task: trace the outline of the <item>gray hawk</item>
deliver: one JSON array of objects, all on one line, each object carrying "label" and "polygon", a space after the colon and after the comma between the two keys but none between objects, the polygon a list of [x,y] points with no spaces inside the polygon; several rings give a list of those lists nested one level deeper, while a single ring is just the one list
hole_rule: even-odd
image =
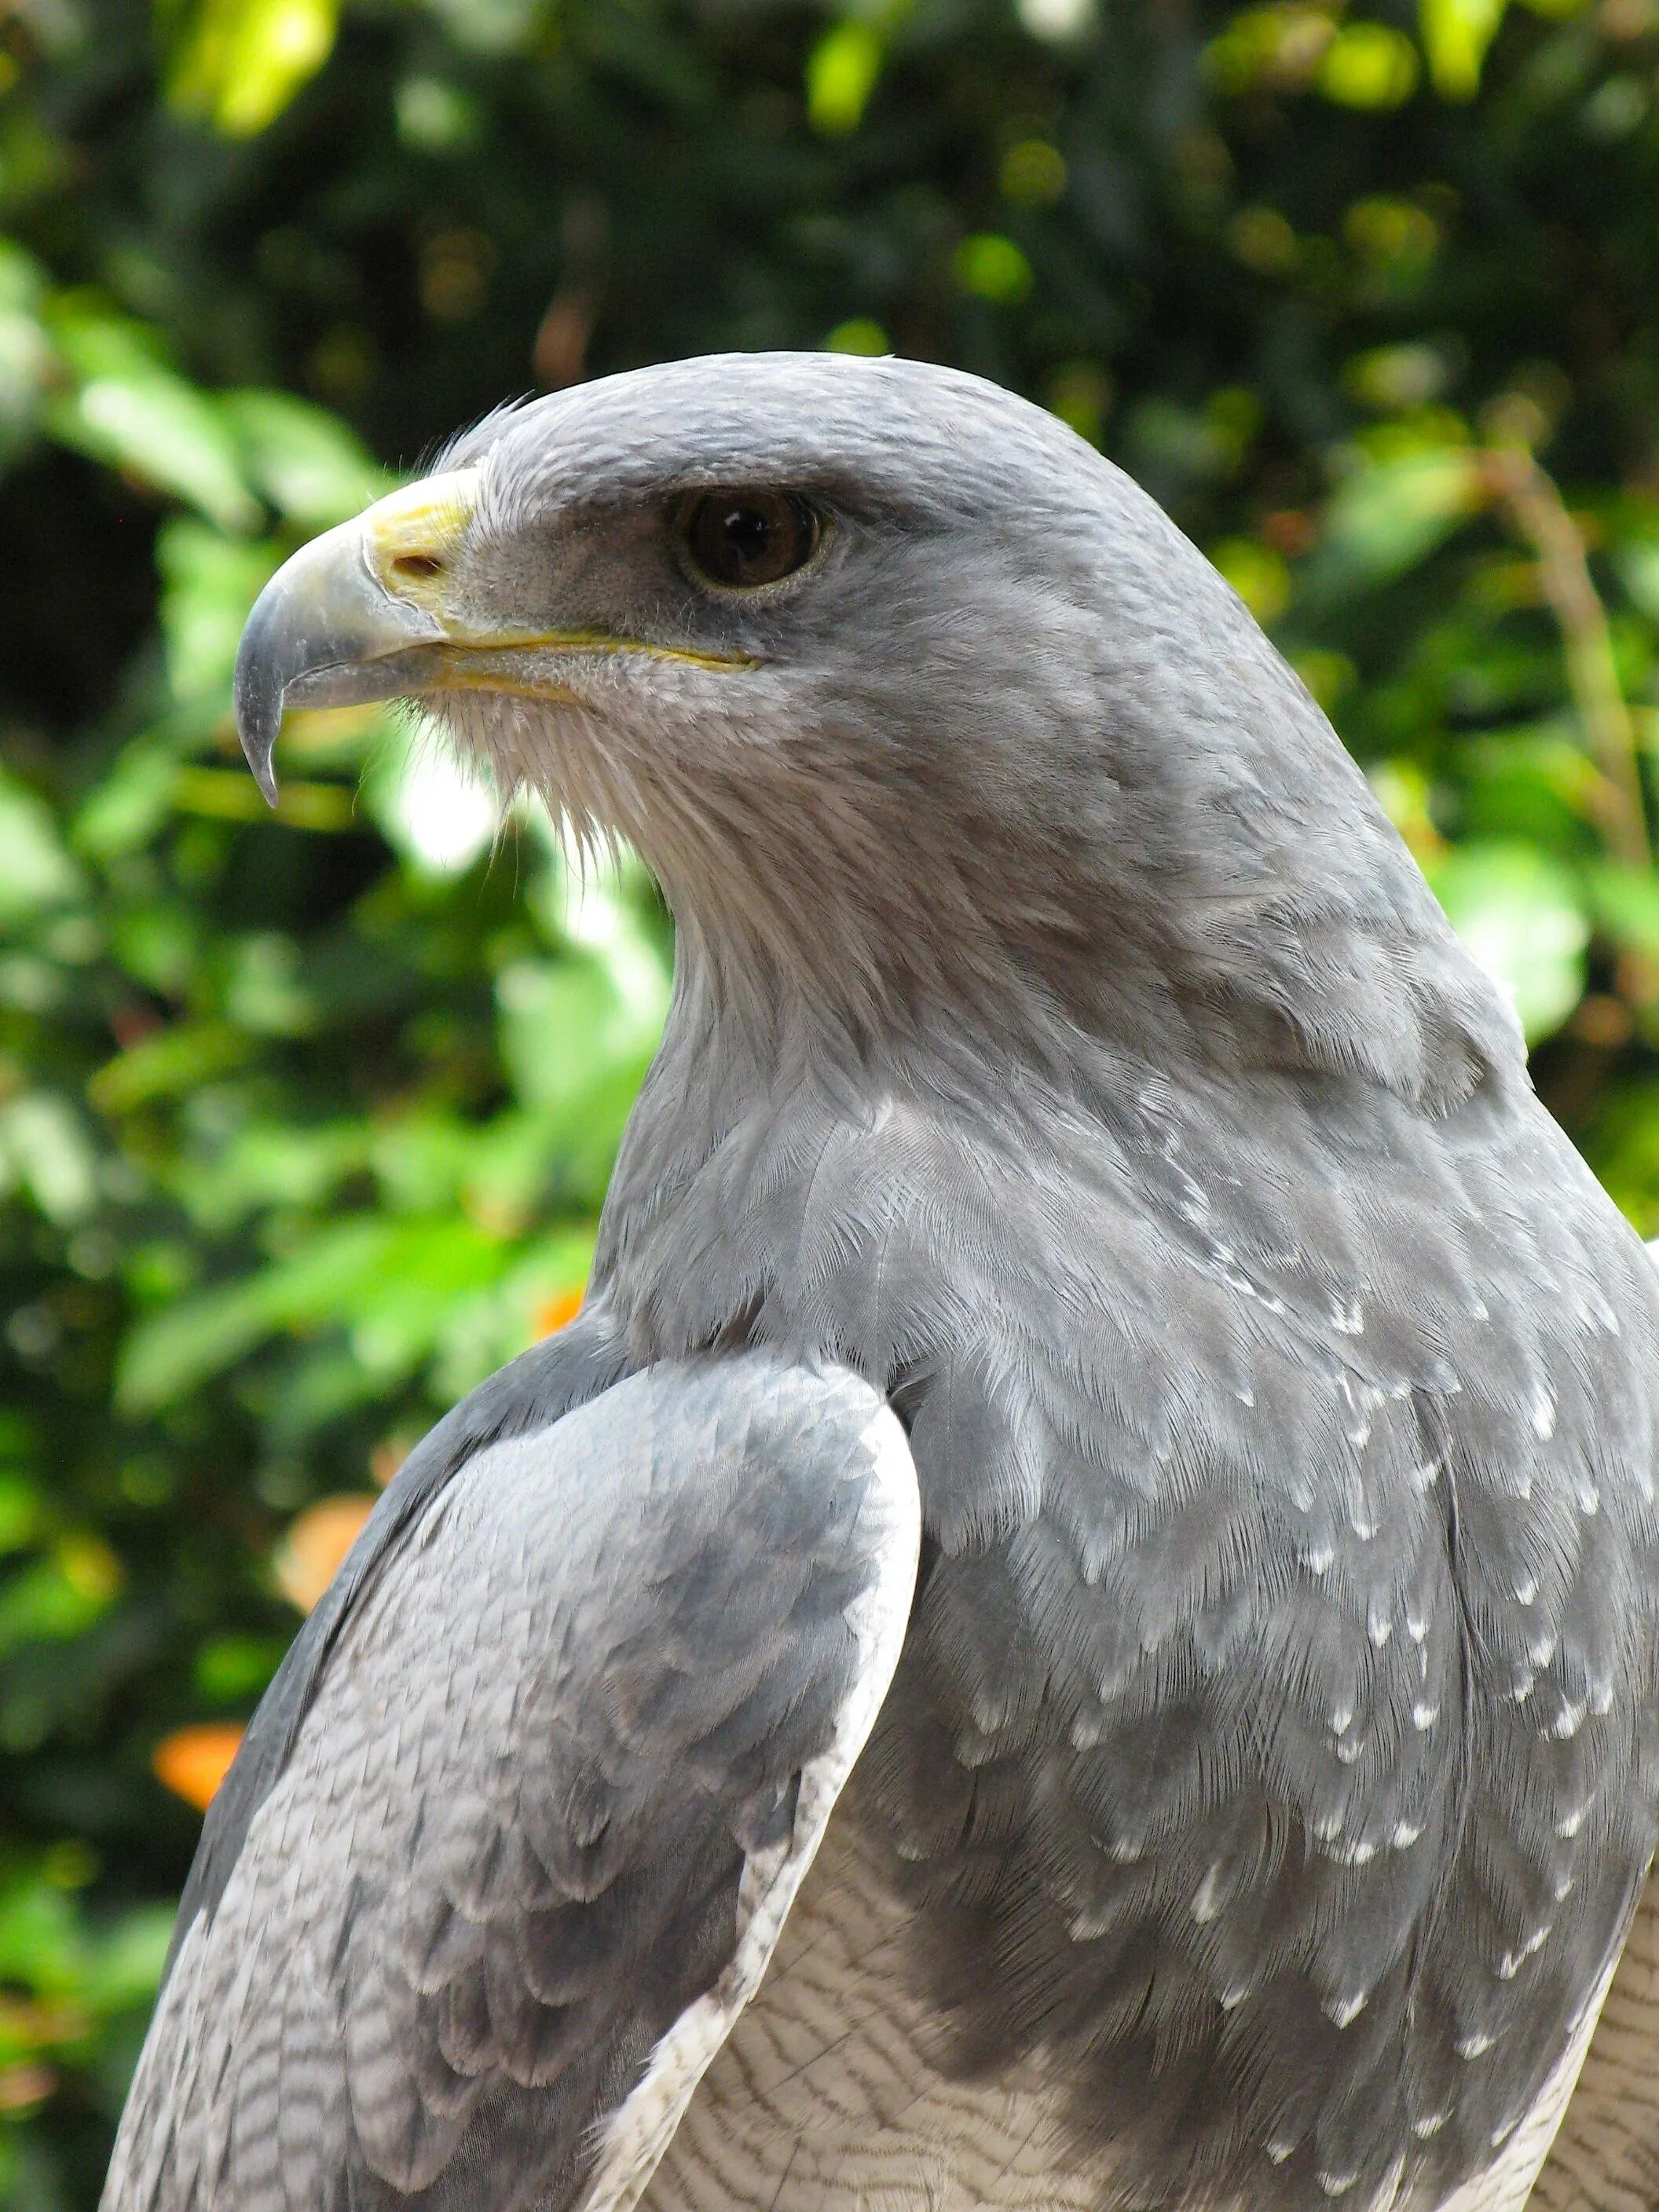
[{"label": "gray hawk", "polygon": [[[109,2178],[107,2212],[955,2212],[1510,2211],[1532,2191],[1632,1923],[1659,1824],[1659,1277],[1532,1091],[1519,1036],[1315,702],[1229,588],[1146,495],[1054,419],[972,377],[903,361],[755,355],[654,367],[501,411],[457,441],[430,475],[298,552],[252,614],[235,684],[244,746],[266,793],[283,706],[416,699],[501,786],[544,793],[582,835],[628,840],[656,874],[678,925],[672,1010],[617,1164],[584,1310],[458,1407],[410,1456],[286,1659],[209,1818]],[[1543,2200],[1659,2203],[1654,1924],[1644,1921],[1574,2124]]]}]

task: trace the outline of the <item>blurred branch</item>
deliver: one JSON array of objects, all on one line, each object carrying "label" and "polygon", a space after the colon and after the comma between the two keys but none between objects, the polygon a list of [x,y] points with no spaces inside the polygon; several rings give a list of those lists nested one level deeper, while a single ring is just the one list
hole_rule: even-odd
[{"label": "blurred branch", "polygon": [[1608,849],[1620,861],[1644,870],[1651,866],[1652,853],[1639,767],[1639,749],[1634,720],[1620,687],[1607,612],[1589,573],[1585,541],[1553,480],[1523,445],[1488,449],[1479,459],[1482,485],[1536,556],[1542,592],[1561,630],[1569,684],[1593,758],[1601,775],[1597,806]]}]

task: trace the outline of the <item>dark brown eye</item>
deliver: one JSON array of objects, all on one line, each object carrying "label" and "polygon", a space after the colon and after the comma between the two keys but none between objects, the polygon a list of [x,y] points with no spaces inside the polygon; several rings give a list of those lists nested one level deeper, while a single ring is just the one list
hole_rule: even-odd
[{"label": "dark brown eye", "polygon": [[693,567],[708,581],[728,589],[753,589],[777,582],[803,567],[818,546],[822,528],[819,517],[807,502],[794,494],[719,490],[697,495],[686,510],[682,525],[684,543]]}]

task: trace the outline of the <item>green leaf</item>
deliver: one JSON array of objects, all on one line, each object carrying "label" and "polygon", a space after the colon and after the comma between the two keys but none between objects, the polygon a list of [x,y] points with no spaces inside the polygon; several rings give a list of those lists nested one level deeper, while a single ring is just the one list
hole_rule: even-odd
[{"label": "green leaf", "polygon": [[52,435],[99,460],[129,471],[151,485],[184,499],[224,529],[243,532],[257,527],[262,514],[243,478],[238,447],[218,403],[167,367],[142,332],[115,317],[84,308],[70,308],[53,319],[53,336],[77,379],[74,389],[47,402],[44,418]]},{"label": "green leaf", "polygon": [[307,532],[319,531],[350,517],[392,488],[395,479],[375,462],[339,419],[290,394],[264,390],[229,393],[222,403],[231,428],[240,443],[248,477],[291,524]]},{"label": "green leaf", "polygon": [[62,844],[50,807],[23,784],[0,772],[0,928],[46,908],[75,900],[84,890],[82,876]]},{"label": "green leaf", "polygon": [[227,136],[247,137],[267,128],[328,58],[337,29],[338,0],[199,0],[177,52],[168,85],[169,98],[182,112],[206,116]]},{"label": "green leaf", "polygon": [[1607,863],[1595,865],[1584,872],[1590,913],[1597,927],[1613,943],[1640,954],[1651,962],[1659,963],[1659,878],[1650,871]]},{"label": "green leaf", "polygon": [[1584,989],[1589,924],[1581,886],[1574,874],[1538,850],[1523,844],[1472,843],[1453,852],[1429,871],[1431,884],[1468,951],[1509,997],[1529,1044],[1556,1030],[1577,1005]]},{"label": "green leaf", "polygon": [[822,35],[808,57],[805,76],[807,112],[813,128],[827,136],[846,135],[857,128],[878,78],[885,51],[884,40],[873,24],[857,18],[842,21]]},{"label": "green leaf", "polygon": [[1419,26],[1434,87],[1447,100],[1463,101],[1473,99],[1479,89],[1485,57],[1507,10],[1507,0],[1419,0]]},{"label": "green leaf", "polygon": [[67,1100],[42,1088],[23,1093],[0,1105],[0,1158],[30,1194],[42,1214],[60,1224],[78,1222],[92,1212],[99,1196],[96,1157],[82,1121]]},{"label": "green leaf", "polygon": [[185,699],[204,696],[227,696],[241,632],[255,598],[278,563],[279,550],[266,543],[253,543],[187,517],[174,517],[164,525],[158,537],[156,558],[162,585],[161,615],[169,681],[175,696]]},{"label": "green leaf", "polygon": [[162,1097],[175,1096],[242,1065],[252,1051],[251,1041],[224,1024],[209,1022],[184,1022],[141,1040],[109,1061],[88,1080],[87,1092],[91,1103],[105,1114],[121,1114]]},{"label": "green leaf", "polygon": [[1364,461],[1340,483],[1328,509],[1322,556],[1349,581],[1373,586],[1389,580],[1413,568],[1482,506],[1482,495],[1471,453],[1457,447],[1430,447]]}]

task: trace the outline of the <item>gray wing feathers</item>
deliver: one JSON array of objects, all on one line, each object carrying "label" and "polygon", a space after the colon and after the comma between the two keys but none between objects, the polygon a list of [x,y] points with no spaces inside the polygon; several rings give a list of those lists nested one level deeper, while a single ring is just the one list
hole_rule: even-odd
[{"label": "gray wing feathers", "polygon": [[896,1665],[915,1578],[919,1503],[899,1425],[865,1384],[749,1357],[672,1366],[628,1379],[545,1430],[504,1438],[474,1454],[353,1589],[281,1771],[258,1805],[217,1901],[188,1924],[139,2069],[106,2193],[106,2212],[333,2212],[418,2200],[434,2209],[575,2204],[599,2161],[611,2208],[632,2203],[701,2072],[751,1990]]}]

